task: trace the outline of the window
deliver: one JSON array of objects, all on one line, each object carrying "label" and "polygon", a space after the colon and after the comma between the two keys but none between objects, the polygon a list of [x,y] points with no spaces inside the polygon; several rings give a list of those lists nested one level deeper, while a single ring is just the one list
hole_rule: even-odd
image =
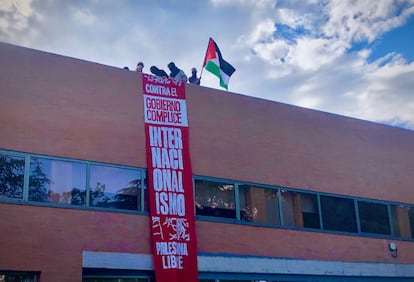
[{"label": "window", "polygon": [[274,189],[264,188],[247,185],[240,185],[239,188],[240,210],[240,219],[243,221],[257,222],[262,223],[275,224],[280,225],[279,211],[278,194],[278,190]]},{"label": "window", "polygon": [[0,154],[0,197],[15,198],[22,198],[23,196],[24,175],[25,165],[25,161],[24,157],[20,157],[8,155]]},{"label": "window", "polygon": [[283,219],[283,224],[287,226],[296,226],[301,227],[314,228],[319,229],[320,225],[318,208],[317,199],[317,195],[313,194],[296,192],[285,190],[281,190],[282,209]]},{"label": "window", "polygon": [[414,238],[414,209],[407,206],[401,205],[391,205],[392,223],[393,221],[394,236],[406,238]]},{"label": "window", "polygon": [[343,198],[330,196],[320,196],[322,217],[323,219],[323,228],[327,230],[341,231],[350,232],[357,232],[357,228],[355,212],[354,201],[355,200]]},{"label": "window", "polygon": [[0,272],[0,282],[38,282],[37,275],[29,273],[23,273],[25,272],[20,273],[14,272]]},{"label": "window", "polygon": [[367,202],[362,201],[358,201],[358,206],[360,221],[361,228],[361,232],[381,234],[385,234],[390,235],[391,233],[387,205],[383,204]]},{"label": "window", "polygon": [[116,209],[137,210],[141,210],[141,196],[140,192],[142,187],[141,174],[141,170],[130,169],[115,167],[96,165],[90,165],[90,206]]},{"label": "window", "polygon": [[82,163],[32,157],[30,163],[29,194],[29,200],[31,201],[78,205],[85,205],[86,177],[86,165]]},{"label": "window", "polygon": [[226,183],[200,180],[196,179],[195,182],[195,196],[196,214],[198,215],[218,217],[229,218],[236,218],[235,203],[234,184]]}]

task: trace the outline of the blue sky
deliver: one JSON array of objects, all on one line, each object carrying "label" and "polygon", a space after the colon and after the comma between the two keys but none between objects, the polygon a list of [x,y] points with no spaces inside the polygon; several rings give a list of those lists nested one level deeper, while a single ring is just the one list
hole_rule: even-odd
[{"label": "blue sky", "polygon": [[[223,57],[235,67],[236,71],[230,79],[229,91],[299,106],[406,128],[414,129],[414,0],[390,0],[370,1],[358,0],[208,0],[201,1],[185,0],[74,0],[70,1],[48,0],[0,0],[0,41],[121,68],[127,66],[133,70],[137,62],[142,60],[145,65],[144,71],[148,72],[151,64],[167,70],[168,62],[173,61],[189,75],[191,67],[198,68],[200,72],[209,37],[213,37],[221,50]],[[220,89],[218,79],[204,70],[200,85]]]}]

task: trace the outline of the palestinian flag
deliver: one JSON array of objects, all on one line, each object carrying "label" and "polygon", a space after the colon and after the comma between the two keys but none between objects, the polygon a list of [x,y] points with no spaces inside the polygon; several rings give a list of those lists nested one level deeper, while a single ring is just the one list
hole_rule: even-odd
[{"label": "palestinian flag", "polygon": [[231,75],[235,72],[235,68],[223,59],[220,51],[217,45],[214,40],[210,37],[203,65],[205,69],[212,73],[220,79],[220,86],[228,90],[228,83]]}]

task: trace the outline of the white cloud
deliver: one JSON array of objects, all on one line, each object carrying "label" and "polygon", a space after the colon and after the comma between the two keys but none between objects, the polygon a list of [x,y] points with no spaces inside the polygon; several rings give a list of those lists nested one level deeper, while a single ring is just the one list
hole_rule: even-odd
[{"label": "white cloud", "polygon": [[304,70],[316,70],[322,66],[330,63],[340,56],[345,53],[345,46],[340,42],[331,40],[305,37],[297,40],[297,44],[291,48],[287,57],[287,62],[295,65]]},{"label": "white cloud", "polygon": [[[326,12],[329,17],[328,21],[322,29],[325,35],[329,37],[334,37],[346,42],[359,41],[366,41],[371,42],[377,38],[381,34],[393,28],[402,24],[408,17],[414,13],[413,1],[400,1],[392,0],[370,1],[338,0],[332,0],[326,7]],[[406,2],[407,7],[402,11],[401,16],[397,13],[401,6]]]},{"label": "white cloud", "polygon": [[4,37],[8,40],[13,41],[17,39],[16,33],[21,31],[27,29],[30,18],[36,16],[32,7],[33,0],[26,0],[4,0],[0,2],[0,36]]},{"label": "white cloud", "polygon": [[96,22],[96,18],[91,12],[89,9],[81,8],[77,8],[73,7],[71,10],[71,16],[75,22],[81,25],[91,25],[95,23]]},{"label": "white cloud", "polygon": [[367,66],[364,77],[366,83],[363,87],[355,89],[352,95],[356,102],[355,110],[348,113],[364,119],[373,120],[395,124],[405,123],[410,127],[414,129],[414,92],[411,90],[414,89],[414,80],[411,78],[414,77],[414,62],[408,64],[398,55],[394,54],[390,54],[387,59],[388,63],[383,66],[384,59],[380,59]]}]

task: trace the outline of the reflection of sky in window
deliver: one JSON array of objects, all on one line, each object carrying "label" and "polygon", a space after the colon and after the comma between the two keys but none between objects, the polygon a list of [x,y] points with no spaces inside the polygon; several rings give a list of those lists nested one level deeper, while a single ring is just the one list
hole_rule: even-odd
[{"label": "reflection of sky in window", "polygon": [[[70,191],[74,188],[81,190],[85,190],[86,184],[86,165],[81,163],[77,163],[64,161],[50,160],[45,159],[37,158],[40,164],[42,171],[51,182],[49,185],[47,184],[47,189],[53,191],[57,193],[61,193],[65,192]],[[31,169],[32,174],[36,167],[32,162]]]},{"label": "reflection of sky in window", "polygon": [[140,171],[130,169],[102,166],[91,165],[90,170],[90,186],[92,190],[96,189],[98,182],[105,185],[105,193],[118,193],[122,189],[131,186],[130,182],[133,180],[140,179]]}]

